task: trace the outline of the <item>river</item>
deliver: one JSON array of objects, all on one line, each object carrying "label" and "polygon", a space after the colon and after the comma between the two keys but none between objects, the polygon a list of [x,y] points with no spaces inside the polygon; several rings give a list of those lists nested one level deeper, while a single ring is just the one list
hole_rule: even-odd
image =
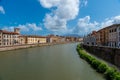
[{"label": "river", "polygon": [[81,59],[76,51],[76,47],[77,43],[73,43],[71,44],[63,44],[50,46],[38,47],[24,49],[16,50],[12,51],[0,52],[0,80],[105,80],[102,75],[98,73],[90,67],[90,65],[85,61]]}]

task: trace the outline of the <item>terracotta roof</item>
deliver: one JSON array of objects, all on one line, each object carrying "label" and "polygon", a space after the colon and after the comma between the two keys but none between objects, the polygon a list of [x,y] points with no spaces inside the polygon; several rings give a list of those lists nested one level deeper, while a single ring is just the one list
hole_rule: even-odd
[{"label": "terracotta roof", "polygon": [[25,35],[21,35],[18,37],[28,37]]},{"label": "terracotta roof", "polygon": [[13,28],[15,29],[19,29],[20,31],[20,28]]},{"label": "terracotta roof", "polygon": [[114,27],[115,26],[120,26],[120,24],[115,24],[108,26],[101,29],[96,32],[98,32],[105,29]]},{"label": "terracotta roof", "polygon": [[0,32],[2,32],[4,34],[8,34],[19,35],[19,33],[7,31],[5,30],[0,30]]},{"label": "terracotta roof", "polygon": [[20,35],[20,37],[29,37],[40,38],[46,38],[46,36],[42,36],[34,35]]}]

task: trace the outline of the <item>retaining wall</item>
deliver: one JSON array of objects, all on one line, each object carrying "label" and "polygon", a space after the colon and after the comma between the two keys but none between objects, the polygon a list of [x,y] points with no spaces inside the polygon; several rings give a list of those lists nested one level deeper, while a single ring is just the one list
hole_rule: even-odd
[{"label": "retaining wall", "polygon": [[97,56],[115,65],[119,67],[120,69],[120,49],[116,48],[104,47],[95,46],[91,46],[83,45],[83,48],[87,50],[88,52]]}]

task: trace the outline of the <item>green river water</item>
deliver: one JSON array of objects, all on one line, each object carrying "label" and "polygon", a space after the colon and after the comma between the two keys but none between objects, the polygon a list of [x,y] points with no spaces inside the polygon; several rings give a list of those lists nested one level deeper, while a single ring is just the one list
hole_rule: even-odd
[{"label": "green river water", "polygon": [[90,67],[90,65],[85,61],[80,58],[76,50],[77,43],[73,43],[69,44],[64,44],[49,46],[39,47],[31,48],[16,50],[12,51],[0,52],[0,80],[105,80],[102,75],[98,73]]}]

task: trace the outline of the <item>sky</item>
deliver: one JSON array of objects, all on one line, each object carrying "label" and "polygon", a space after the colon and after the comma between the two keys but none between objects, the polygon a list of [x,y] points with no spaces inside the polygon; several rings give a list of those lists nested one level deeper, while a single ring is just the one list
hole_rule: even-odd
[{"label": "sky", "polygon": [[120,0],[0,0],[0,29],[5,30],[13,31],[14,28],[17,27],[21,29],[21,34],[32,35],[46,35],[50,34],[63,35],[77,35],[82,36],[87,34],[93,31],[94,30],[98,30],[102,28],[106,27],[113,24],[119,24],[120,22]]}]

